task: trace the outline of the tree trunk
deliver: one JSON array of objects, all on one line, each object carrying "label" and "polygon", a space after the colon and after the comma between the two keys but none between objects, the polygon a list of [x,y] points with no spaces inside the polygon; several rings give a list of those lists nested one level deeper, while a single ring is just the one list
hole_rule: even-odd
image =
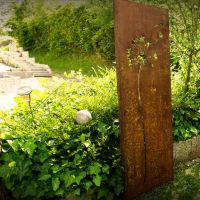
[{"label": "tree trunk", "polygon": [[0,200],[11,200],[11,199],[8,194],[7,190],[5,188],[1,183],[0,185]]},{"label": "tree trunk", "polygon": [[189,90],[189,85],[191,77],[192,64],[193,60],[193,52],[191,51],[189,55],[189,62],[187,68],[185,82],[184,90],[186,94]]}]

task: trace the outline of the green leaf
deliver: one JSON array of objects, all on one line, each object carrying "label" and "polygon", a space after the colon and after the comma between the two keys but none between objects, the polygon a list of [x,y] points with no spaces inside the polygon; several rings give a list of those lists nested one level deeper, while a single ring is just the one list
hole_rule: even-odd
[{"label": "green leaf", "polygon": [[2,134],[1,132],[0,138],[6,140],[10,140],[14,139],[13,135],[12,135],[9,133],[3,132]]},{"label": "green leaf", "polygon": [[122,181],[116,184],[115,185],[114,190],[116,195],[119,196],[119,195],[123,190],[123,186]]},{"label": "green leaf", "polygon": [[70,135],[66,133],[63,134],[63,135],[65,139],[69,139],[70,137]]},{"label": "green leaf", "polygon": [[40,176],[38,180],[43,181],[44,181],[48,180],[51,176],[52,175],[46,174],[41,176]]},{"label": "green leaf", "polygon": [[198,134],[198,130],[193,126],[190,126],[190,131],[193,133]]},{"label": "green leaf", "polygon": [[113,200],[114,198],[114,194],[112,193],[108,193],[106,197],[106,200]]},{"label": "green leaf", "polygon": [[38,156],[37,157],[40,162],[43,163],[48,157],[49,156],[47,151],[40,151]]},{"label": "green leaf", "polygon": [[76,183],[79,185],[82,179],[86,177],[86,173],[87,172],[83,171],[79,173],[77,177],[76,175]]},{"label": "green leaf", "polygon": [[[0,165],[0,177],[4,178],[7,177],[10,171],[10,170],[9,166],[5,165]],[[10,189],[10,188],[9,187],[9,189]]]},{"label": "green leaf", "polygon": [[87,190],[94,184],[90,181],[88,181],[84,184],[85,186],[86,191]]},{"label": "green leaf", "polygon": [[102,167],[102,171],[107,174],[109,174],[109,169],[111,168],[107,165],[105,165]]},{"label": "green leaf", "polygon": [[91,141],[89,140],[86,141],[82,143],[86,146],[84,147],[88,148],[91,144]]},{"label": "green leaf", "polygon": [[106,126],[107,125],[101,122],[99,122],[97,126],[97,130],[102,133],[105,133],[107,131]]},{"label": "green leaf", "polygon": [[[106,188],[102,188],[98,190],[98,192],[97,199],[101,199],[102,197],[106,197],[109,193],[109,190]],[[105,199],[106,198],[104,198],[104,199]]]},{"label": "green leaf", "polygon": [[37,147],[37,145],[30,141],[27,141],[24,145],[22,149],[30,155],[31,158],[34,152]]},{"label": "green leaf", "polygon": [[18,140],[7,140],[7,143],[11,146],[14,151],[18,151],[18,150],[20,146],[19,145]]},{"label": "green leaf", "polygon": [[94,174],[99,174],[101,171],[101,166],[103,166],[99,163],[96,162],[94,163],[93,164],[89,166],[89,174],[93,175]]},{"label": "green leaf", "polygon": [[51,167],[50,163],[46,162],[42,165],[41,164],[40,171],[41,169],[41,174],[48,174],[49,172],[50,167]]},{"label": "green leaf", "polygon": [[54,165],[52,168],[53,173],[56,174],[60,169],[59,165]]},{"label": "green leaf", "polygon": [[52,179],[52,183],[53,191],[54,191],[58,190],[60,183],[60,181],[58,177],[53,177]]},{"label": "green leaf", "polygon": [[76,178],[75,175],[72,174],[72,172],[66,172],[63,177],[64,177],[65,188],[66,187],[68,187],[72,184],[76,182]]},{"label": "green leaf", "polygon": [[16,166],[16,162],[15,161],[11,161],[8,165],[11,169],[12,168]]},{"label": "green leaf", "polygon": [[76,154],[74,160],[73,159],[74,165],[78,166],[76,165],[80,165],[80,164],[82,161],[82,159],[80,155],[78,154]]},{"label": "green leaf", "polygon": [[80,196],[80,188],[78,188],[71,193],[78,196]]},{"label": "green leaf", "polygon": [[93,177],[93,182],[94,182],[96,186],[100,186],[101,184],[101,180],[102,180],[101,176],[97,175]]},{"label": "green leaf", "polygon": [[63,196],[64,194],[64,190],[60,188],[54,193],[59,196]]},{"label": "green leaf", "polygon": [[27,197],[34,196],[35,197],[37,195],[38,191],[38,186],[37,182],[32,180],[32,181],[29,182],[29,184],[27,184],[26,189],[23,190],[23,194],[20,196],[23,198],[16,198],[19,199],[25,199],[22,197]]}]

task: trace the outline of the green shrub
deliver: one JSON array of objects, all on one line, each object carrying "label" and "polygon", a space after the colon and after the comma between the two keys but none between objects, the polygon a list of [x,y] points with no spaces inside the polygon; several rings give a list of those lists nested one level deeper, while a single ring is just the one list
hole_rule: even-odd
[{"label": "green shrub", "polygon": [[[188,92],[184,92],[184,76],[185,72],[183,69],[178,72],[172,72],[172,92],[173,114],[173,124],[174,132],[173,130],[174,138],[177,141],[183,140],[186,140],[200,133],[200,92],[199,94],[200,89],[200,85],[198,85],[200,78],[200,74],[198,73],[199,69],[198,70],[197,64],[192,71],[191,73],[191,77],[189,90]],[[182,66],[184,67],[188,63],[185,63],[183,58],[182,57],[179,61]]]},{"label": "green shrub", "polygon": [[[179,87],[177,87],[175,91],[177,91],[177,93],[172,95],[173,99],[173,128],[174,140],[178,141],[182,140],[186,140],[192,137],[197,136],[200,132],[200,104],[200,97],[198,93],[198,89],[194,94],[194,91],[190,91],[189,95],[185,93],[180,92],[183,90],[178,91]],[[178,84],[179,83],[171,85],[173,86],[172,88]],[[194,89],[196,90],[196,85]]]},{"label": "green shrub", "polygon": [[93,35],[92,41],[93,45],[96,50],[96,52],[100,53],[100,54],[104,55],[108,58],[114,59],[114,51],[115,53],[114,46],[115,48],[113,37],[114,39],[114,31],[113,22],[110,22],[108,25],[98,30],[94,36]]},{"label": "green shrub", "polygon": [[[21,102],[17,108],[4,116],[1,126],[2,153],[0,157],[0,174],[1,180],[11,192],[14,199],[47,199],[52,197],[70,195],[78,196],[82,199],[113,199],[121,194],[122,188],[122,169],[120,161],[119,142],[119,129],[117,111],[117,102],[115,72],[105,72],[102,77],[97,78],[91,77],[85,77],[80,74],[73,74],[55,90],[53,92],[41,94],[33,91],[32,110],[29,109],[25,102]],[[78,110],[87,109],[92,113],[93,120],[85,125],[80,125],[75,122],[74,118]]]},{"label": "green shrub", "polygon": [[[41,14],[33,16],[30,12],[29,16],[26,11],[28,6],[27,4],[21,4],[16,6],[14,10],[14,16],[9,20],[8,25],[12,30],[11,34],[17,38],[20,44],[27,50],[34,50],[38,49],[43,50],[52,51],[60,55],[63,55],[67,53],[82,52],[90,53],[93,52],[99,53],[108,59],[114,59],[114,38],[113,21],[112,12],[109,16],[104,22],[105,23],[100,23],[98,14],[100,11],[102,15],[103,14],[108,12],[107,6],[102,7],[97,11],[92,9],[92,7],[86,6],[75,7],[75,6],[68,4],[62,6],[50,13],[41,12]],[[18,15],[18,10],[24,10],[24,14],[19,16]],[[109,8],[109,13],[111,10]]]}]

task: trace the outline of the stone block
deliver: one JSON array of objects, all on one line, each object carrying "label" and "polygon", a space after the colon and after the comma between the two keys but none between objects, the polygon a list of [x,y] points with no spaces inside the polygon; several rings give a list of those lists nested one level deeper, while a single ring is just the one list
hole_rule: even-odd
[{"label": "stone block", "polygon": [[187,161],[191,159],[190,156],[192,149],[191,151],[192,145],[192,141],[190,140],[186,141],[182,141],[174,144],[174,148],[176,157],[175,158],[175,162],[178,163],[183,161]]},{"label": "stone block", "polygon": [[9,45],[9,51],[12,52],[16,52],[17,50],[16,44],[13,42],[10,44]]},{"label": "stone block", "polygon": [[20,48],[17,48],[17,51],[21,53],[24,51],[22,47],[18,47]]},{"label": "stone block", "polygon": [[15,67],[16,65],[16,61],[13,57],[9,56],[7,60],[7,63],[6,64],[10,66]]},{"label": "stone block", "polygon": [[22,61],[21,64],[21,68],[24,70],[26,70],[30,69],[30,64],[29,64],[26,62]]},{"label": "stone block", "polygon": [[196,136],[198,137],[194,137],[192,140],[192,146],[191,149],[192,147],[191,154],[191,158],[194,159],[200,157],[200,136]]},{"label": "stone block", "polygon": [[21,68],[21,61],[20,60],[16,60],[15,64],[15,68]]},{"label": "stone block", "polygon": [[35,64],[35,58],[31,58],[33,57],[29,58],[28,60],[31,64]]},{"label": "stone block", "polygon": [[29,58],[29,52],[27,51],[22,51],[21,53],[22,57],[28,60],[27,58]]},{"label": "stone block", "polygon": [[9,56],[8,55],[4,55],[2,58],[4,64],[8,64]]},{"label": "stone block", "polygon": [[13,58],[14,57],[18,59],[18,57],[21,57],[21,53],[17,52],[10,52],[9,56],[10,54]]},{"label": "stone block", "polygon": [[37,77],[51,77],[51,74],[47,72],[34,72],[34,76]]},{"label": "stone block", "polygon": [[9,71],[15,72],[19,72],[24,70],[21,68],[11,68],[12,69]]},{"label": "stone block", "polygon": [[44,64],[41,65],[41,66],[46,69],[49,69],[49,66]]},{"label": "stone block", "polygon": [[175,142],[173,144],[173,159],[176,160],[176,157],[177,145],[179,143]]}]

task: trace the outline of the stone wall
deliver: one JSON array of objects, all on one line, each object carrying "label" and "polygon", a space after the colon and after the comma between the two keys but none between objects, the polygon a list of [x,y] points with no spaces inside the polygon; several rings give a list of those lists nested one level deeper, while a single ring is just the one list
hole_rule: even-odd
[{"label": "stone wall", "polygon": [[186,141],[176,142],[175,142],[173,147],[174,157],[174,163],[175,165],[181,163],[181,162],[185,162],[190,161],[195,159],[200,158],[200,135],[198,136],[193,138]]}]

